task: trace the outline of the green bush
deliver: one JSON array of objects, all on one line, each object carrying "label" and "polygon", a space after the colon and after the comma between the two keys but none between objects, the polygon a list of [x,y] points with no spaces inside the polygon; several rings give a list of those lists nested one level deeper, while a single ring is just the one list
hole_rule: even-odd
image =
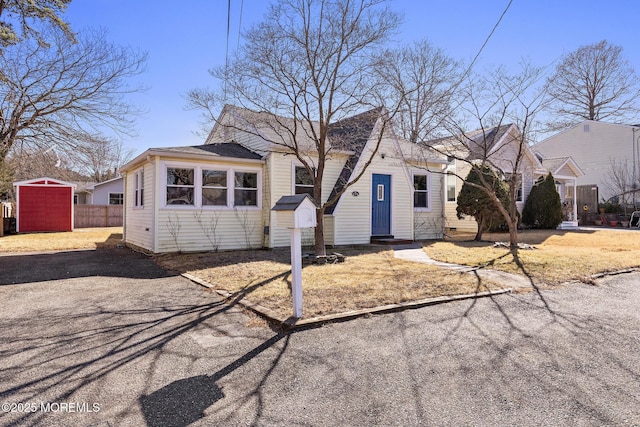
[{"label": "green bush", "polygon": [[533,187],[525,203],[522,215],[522,219],[523,223],[533,228],[550,229],[556,228],[562,221],[562,207],[559,195],[556,188],[555,180],[550,172],[546,177],[539,179]]},{"label": "green bush", "polygon": [[[497,224],[504,222],[504,218],[498,209],[493,199],[484,191],[473,185],[473,184],[482,186],[479,171],[477,167],[473,167],[465,179],[457,199],[457,215],[459,219],[464,215],[469,215],[474,217],[478,225],[478,230],[474,240],[481,240],[484,231],[490,229]],[[508,198],[506,186],[493,170],[485,166],[481,169],[483,177],[490,189],[504,205]]]}]

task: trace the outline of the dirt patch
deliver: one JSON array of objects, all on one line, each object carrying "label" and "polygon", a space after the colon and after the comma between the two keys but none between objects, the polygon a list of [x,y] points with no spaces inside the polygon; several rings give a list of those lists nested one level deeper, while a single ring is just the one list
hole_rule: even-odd
[{"label": "dirt patch", "polygon": [[516,258],[509,248],[492,247],[495,241],[508,241],[508,235],[503,233],[486,233],[483,242],[465,241],[462,234],[444,242],[429,242],[424,245],[424,249],[430,257],[436,260],[472,266],[480,266],[528,276],[538,283],[554,285],[575,280],[590,283],[594,274],[640,267],[640,232],[615,230],[581,231],[536,230],[519,233],[519,242],[535,245],[536,250],[519,250]]},{"label": "dirt patch", "polygon": [[0,238],[0,252],[27,252],[58,251],[80,249],[98,249],[113,248],[122,243],[122,227],[106,227],[104,228],[87,228],[79,229],[69,232],[25,233],[4,236]]},{"label": "dirt patch", "polygon": [[[500,288],[498,284],[488,281],[481,281],[471,275],[444,269],[434,266],[395,259],[392,249],[367,246],[359,248],[340,248],[339,252],[347,257],[343,263],[304,266],[302,274],[303,280],[304,317],[311,317],[416,300],[430,297],[466,294]],[[291,315],[291,300],[290,253],[288,249],[276,249],[265,251],[241,251],[217,253],[183,254],[162,255],[154,257],[162,267],[182,273],[188,273],[201,278],[213,285],[215,289],[224,290],[267,308],[282,318],[286,318]]]}]

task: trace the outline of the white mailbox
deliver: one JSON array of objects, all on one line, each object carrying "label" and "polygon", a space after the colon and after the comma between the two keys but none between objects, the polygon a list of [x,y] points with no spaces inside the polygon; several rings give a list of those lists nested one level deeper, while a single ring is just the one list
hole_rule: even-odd
[{"label": "white mailbox", "polygon": [[276,212],[276,221],[278,226],[289,228],[291,236],[291,245],[292,287],[291,285],[293,308],[293,317],[297,319],[302,318],[302,268],[301,245],[301,228],[305,228],[316,227],[316,206],[311,197],[307,194],[298,195],[284,196],[278,200],[272,210]]},{"label": "white mailbox", "polygon": [[277,201],[272,210],[276,212],[276,221],[278,226],[292,229],[299,228],[311,228],[316,227],[316,205],[308,194],[301,194],[299,195],[283,196]]}]

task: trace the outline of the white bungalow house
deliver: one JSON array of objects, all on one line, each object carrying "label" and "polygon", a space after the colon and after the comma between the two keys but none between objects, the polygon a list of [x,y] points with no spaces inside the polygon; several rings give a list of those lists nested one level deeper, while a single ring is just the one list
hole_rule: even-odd
[{"label": "white bungalow house", "polygon": [[[290,232],[278,226],[272,208],[282,196],[310,192],[308,172],[288,148],[280,144],[287,135],[280,126],[289,119],[228,106],[223,110],[205,145],[149,149],[122,167],[125,189],[124,239],[127,244],[152,252],[193,251],[290,246]],[[364,170],[359,180],[351,186],[325,211],[324,222],[325,240],[328,245],[368,244],[373,236],[391,236],[401,239],[415,240],[441,237],[443,230],[443,191],[445,158],[395,137],[390,126],[383,126],[384,110],[376,109],[333,123],[328,134],[330,149],[323,180],[323,202],[338,194]],[[299,135],[296,140],[309,163],[317,160],[317,152],[309,139]],[[310,228],[303,236],[303,243],[312,244],[313,234]],[[301,133],[312,131],[300,125]]]},{"label": "white bungalow house", "polygon": [[[612,169],[612,164],[616,164],[617,168],[625,167],[624,173],[628,188],[624,191],[640,190],[640,125],[628,125],[607,123],[598,121],[586,120],[564,131],[554,135],[540,142],[532,148],[543,156],[551,158],[562,157],[572,157],[580,166],[584,173],[576,179],[579,186],[597,187],[598,192],[597,201],[607,200],[622,193],[620,188],[611,188],[607,181],[607,176]],[[636,203],[640,202],[640,193],[631,193],[627,200]]]},{"label": "white bungalow house", "polygon": [[[571,157],[547,159],[536,156],[528,144],[521,144],[521,135],[517,125],[509,124],[482,130],[475,130],[457,138],[449,138],[428,142],[426,144],[436,146],[439,152],[452,153],[454,159],[446,166],[445,201],[445,229],[477,232],[477,223],[473,217],[466,216],[461,219],[457,218],[457,198],[463,183],[471,168],[470,162],[485,160],[487,165],[498,169],[507,177],[515,173],[520,184],[516,191],[516,206],[521,213],[527,197],[536,181],[551,172],[556,181],[556,185],[564,208],[564,220],[559,228],[574,228],[578,226],[577,218],[576,187],[577,179],[583,173]],[[517,157],[521,157],[520,161],[516,162]],[[521,156],[517,153],[523,150]]]}]

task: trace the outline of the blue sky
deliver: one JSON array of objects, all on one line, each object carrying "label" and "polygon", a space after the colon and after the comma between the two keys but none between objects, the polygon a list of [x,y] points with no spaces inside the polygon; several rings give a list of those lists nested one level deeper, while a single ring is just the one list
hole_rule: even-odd
[{"label": "blue sky", "polygon": [[[189,89],[217,85],[208,73],[208,69],[225,62],[227,23],[227,0],[186,0],[179,3],[162,0],[73,0],[65,16],[74,30],[81,31],[83,27],[105,27],[112,42],[146,51],[149,55],[148,69],[140,78],[149,89],[145,93],[133,96],[132,101],[148,112],[138,120],[138,137],[125,142],[137,154],[151,147],[194,145],[203,143],[203,139],[193,133],[199,129],[199,112],[185,110],[184,95]],[[480,70],[500,65],[515,68],[522,58],[529,58],[533,64],[540,66],[552,64],[563,54],[604,39],[623,47],[625,57],[640,73],[640,2],[633,0],[513,0],[512,4],[481,56],[477,66]],[[468,62],[473,58],[507,5],[507,0],[392,0],[391,7],[404,15],[404,23],[397,37],[398,44],[426,38],[453,57]],[[240,21],[240,6],[243,2],[242,19],[243,29],[259,21],[267,9],[268,0],[232,0],[230,51],[237,46]]]}]

